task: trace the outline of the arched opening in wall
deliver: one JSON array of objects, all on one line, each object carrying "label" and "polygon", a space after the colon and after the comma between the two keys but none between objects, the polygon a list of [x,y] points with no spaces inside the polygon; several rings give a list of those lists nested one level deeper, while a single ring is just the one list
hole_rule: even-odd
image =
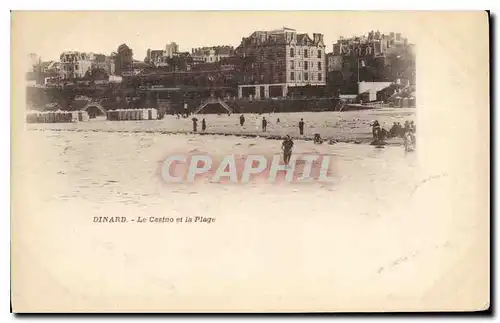
[{"label": "arched opening in wall", "polygon": [[106,112],[102,106],[95,104],[90,104],[81,109],[87,111],[88,114],[90,119],[97,118],[95,117],[101,116],[105,116],[106,114]]}]

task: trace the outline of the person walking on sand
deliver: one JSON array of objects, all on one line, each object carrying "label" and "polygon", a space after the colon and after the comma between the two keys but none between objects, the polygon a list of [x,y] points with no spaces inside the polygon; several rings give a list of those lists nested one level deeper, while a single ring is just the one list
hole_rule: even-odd
[{"label": "person walking on sand", "polygon": [[287,135],[285,139],[282,143],[282,146],[284,161],[287,166],[289,165],[289,163],[292,153],[292,149],[294,145],[294,143],[289,135]]},{"label": "person walking on sand", "polygon": [[239,120],[240,118],[240,124],[241,128],[243,126],[245,122],[245,118],[243,114],[241,114]]},{"label": "person walking on sand", "polygon": [[304,133],[304,122],[302,117],[299,123],[299,129],[300,135],[303,135]]},{"label": "person walking on sand", "polygon": [[267,130],[267,119],[266,121],[265,117],[263,117],[262,122],[262,128],[263,132],[266,132]]},{"label": "person walking on sand", "polygon": [[204,117],[202,120],[202,132],[205,132],[206,128],[206,121]]},{"label": "person walking on sand", "polygon": [[193,132],[196,133],[197,131],[197,124],[198,120],[195,116],[193,119],[192,117],[193,127]]}]

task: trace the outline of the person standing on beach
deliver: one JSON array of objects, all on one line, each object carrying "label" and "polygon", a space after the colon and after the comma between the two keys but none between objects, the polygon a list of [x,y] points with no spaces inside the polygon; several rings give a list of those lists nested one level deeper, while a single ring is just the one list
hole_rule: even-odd
[{"label": "person standing on beach", "polygon": [[292,154],[292,149],[294,145],[294,143],[289,135],[287,135],[285,139],[282,143],[282,148],[284,156],[284,161],[286,165],[288,165]]},{"label": "person standing on beach", "polygon": [[266,132],[267,130],[267,119],[266,121],[265,117],[263,117],[262,122],[262,128],[263,132]]},{"label": "person standing on beach", "polygon": [[409,125],[409,129],[412,133],[416,133],[416,126],[414,121],[411,121]]},{"label": "person standing on beach", "polygon": [[243,114],[241,114],[240,117],[240,126],[243,126],[245,122],[245,118]]},{"label": "person standing on beach", "polygon": [[204,117],[202,120],[202,131],[203,133],[206,129],[206,121]]},{"label": "person standing on beach", "polygon": [[373,139],[377,140],[376,139],[378,138],[380,129],[381,129],[379,122],[376,119],[372,125],[372,131]]},{"label": "person standing on beach", "polygon": [[405,120],[404,127],[404,131],[405,133],[409,131],[410,131],[410,124],[408,120],[406,122]]},{"label": "person standing on beach", "polygon": [[299,123],[299,127],[300,135],[303,135],[304,133],[304,122],[302,117]]},{"label": "person standing on beach", "polygon": [[197,130],[197,124],[198,120],[195,116],[193,119],[192,117],[193,127],[193,132],[195,132],[196,134]]}]

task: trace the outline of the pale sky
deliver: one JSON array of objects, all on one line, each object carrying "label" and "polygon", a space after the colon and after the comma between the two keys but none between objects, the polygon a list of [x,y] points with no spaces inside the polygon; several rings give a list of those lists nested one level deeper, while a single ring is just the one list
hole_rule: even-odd
[{"label": "pale sky", "polygon": [[190,51],[194,47],[221,45],[238,46],[242,37],[248,37],[253,31],[278,29],[283,27],[294,28],[300,33],[308,33],[311,37],[314,32],[323,34],[327,52],[331,52],[333,43],[341,36],[347,37],[364,34],[372,30],[378,30],[383,33],[400,32],[412,43],[418,43],[417,37],[423,31],[414,27],[418,24],[418,15],[410,12],[303,11],[299,12],[275,11],[192,11],[121,11],[83,11],[61,12],[16,12],[12,14],[13,35],[12,40],[20,54],[26,55],[32,51],[41,56],[43,60],[58,60],[62,51],[71,50],[108,54],[116,50],[120,44],[125,43],[134,50],[134,59],[143,60],[148,49],[163,49],[164,45],[173,41],[179,45],[181,51]]}]

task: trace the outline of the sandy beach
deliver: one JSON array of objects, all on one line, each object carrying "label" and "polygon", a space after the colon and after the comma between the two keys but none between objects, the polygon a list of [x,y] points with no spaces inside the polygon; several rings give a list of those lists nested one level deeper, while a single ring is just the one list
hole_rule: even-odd
[{"label": "sandy beach", "polygon": [[[18,250],[36,260],[39,268],[47,268],[24,279],[23,284],[35,283],[50,289],[57,301],[45,295],[42,287],[23,297],[25,301],[33,300],[41,311],[64,306],[68,309],[87,310],[97,306],[116,310],[140,306],[142,310],[175,309],[193,310],[190,304],[205,304],[205,310],[250,310],[264,305],[274,310],[318,309],[359,310],[355,305],[361,301],[374,307],[419,309],[438,302],[442,294],[427,292],[438,284],[451,265],[467,251],[472,237],[471,224],[448,213],[438,217],[430,213],[422,213],[421,201],[432,201],[432,193],[450,185],[445,178],[435,180],[431,190],[425,190],[425,174],[419,173],[417,153],[405,154],[402,147],[375,148],[371,146],[340,143],[333,145],[315,145],[309,141],[297,140],[294,153],[334,153],[335,180],[333,184],[297,184],[267,185],[252,183],[246,185],[198,184],[165,184],[159,175],[158,168],[164,158],[171,153],[197,151],[219,156],[232,153],[255,154],[280,151],[280,141],[261,138],[244,138],[229,136],[168,135],[159,133],[47,131],[24,131],[25,156],[16,167],[23,170],[15,183],[24,188],[23,201],[13,222],[21,241]],[[174,217],[199,216],[216,218],[209,224],[95,224],[92,219],[99,216],[150,217]],[[98,123],[88,122],[67,127],[81,127]],[[133,124],[117,122],[116,127]],[[112,302],[118,296],[121,303]],[[222,302],[225,308],[215,307]],[[35,234],[43,229],[44,235]]]},{"label": "sandy beach", "polygon": [[[281,113],[260,115],[254,114],[245,114],[246,123],[242,128],[239,123],[239,114],[227,115],[196,115],[198,122],[198,132],[201,132],[201,120],[205,117],[207,124],[206,134],[224,134],[244,136],[248,135],[265,137],[290,135],[294,138],[311,139],[315,133],[319,133],[323,138],[332,139],[345,142],[359,141],[366,143],[372,141],[372,132],[370,124],[377,119],[383,127],[389,130],[394,122],[416,121],[415,109],[407,108],[385,108],[368,111],[330,112]],[[192,117],[179,119],[175,116],[167,115],[164,120],[144,121],[125,121],[119,122],[100,119],[87,122],[74,123],[28,124],[26,128],[34,130],[58,130],[88,132],[92,131],[115,132],[128,132],[151,133],[155,132],[170,133],[192,133]],[[302,117],[305,122],[304,136],[299,135],[298,123]],[[268,128],[266,133],[261,131],[261,121],[263,116],[268,120]],[[388,140],[388,144],[402,144],[402,139]],[[279,117],[280,123],[276,123]]]}]

